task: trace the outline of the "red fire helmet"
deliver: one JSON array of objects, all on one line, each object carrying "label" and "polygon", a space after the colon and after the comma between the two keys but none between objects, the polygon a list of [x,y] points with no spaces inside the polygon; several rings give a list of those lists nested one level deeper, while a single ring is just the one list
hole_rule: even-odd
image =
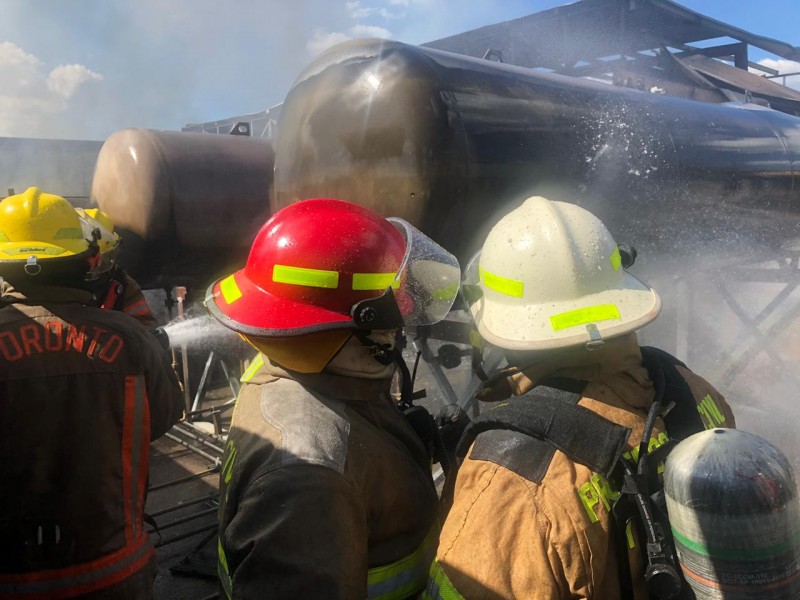
[{"label": "red fire helmet", "polygon": [[[352,306],[364,300],[380,296],[390,287],[398,288],[397,274],[403,265],[406,249],[405,237],[395,226],[380,215],[361,206],[335,199],[313,199],[295,203],[275,213],[264,225],[256,236],[244,268],[216,282],[209,288],[205,303],[210,313],[228,327],[244,335],[270,337],[284,337],[335,329],[353,329],[357,327],[351,316]],[[396,299],[403,315],[412,310],[405,305],[410,301],[401,291]]]}]

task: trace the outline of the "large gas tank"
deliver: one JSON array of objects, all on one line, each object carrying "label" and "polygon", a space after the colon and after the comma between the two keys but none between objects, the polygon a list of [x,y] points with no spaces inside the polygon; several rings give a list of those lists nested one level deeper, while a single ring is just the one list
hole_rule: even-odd
[{"label": "large gas tank", "polygon": [[754,434],[735,429],[715,429],[690,436],[676,447],[669,456],[665,466],[664,486],[670,523],[683,573],[698,600],[726,599],[731,600],[788,600],[800,597],[800,509],[794,477],[787,458],[774,446]]},{"label": "large gas tank", "polygon": [[465,261],[499,217],[533,194],[582,204],[606,222],[616,237],[645,248],[654,244],[673,249],[687,249],[694,241],[719,243],[744,234],[768,245],[795,233],[800,195],[800,118],[753,105],[710,104],[617,87],[384,40],[360,40],[342,44],[321,55],[296,80],[283,105],[275,143],[276,159],[273,210],[305,198],[320,196],[341,198],[410,220]]},{"label": "large gas tank", "polygon": [[205,286],[217,275],[242,264],[255,234],[269,216],[269,197],[274,156],[270,143],[264,139],[239,136],[127,129],[115,133],[107,139],[100,150],[92,184],[91,201],[109,215],[123,238],[119,262],[145,287],[184,285]]}]

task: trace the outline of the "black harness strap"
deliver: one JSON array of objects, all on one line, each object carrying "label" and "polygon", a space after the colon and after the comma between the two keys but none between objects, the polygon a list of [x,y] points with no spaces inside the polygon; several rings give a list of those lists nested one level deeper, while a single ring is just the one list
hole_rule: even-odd
[{"label": "black harness strap", "polygon": [[[575,393],[539,386],[531,393],[498,404],[471,422],[463,433],[456,450],[457,464],[461,463],[473,442],[483,432],[499,429],[509,430],[542,440],[568,455],[573,461],[581,463],[598,473],[610,474],[624,450],[630,433],[629,429],[608,420],[585,408],[575,404]],[[442,497],[443,507],[448,510],[452,503],[455,477],[451,477],[446,484]]]}]

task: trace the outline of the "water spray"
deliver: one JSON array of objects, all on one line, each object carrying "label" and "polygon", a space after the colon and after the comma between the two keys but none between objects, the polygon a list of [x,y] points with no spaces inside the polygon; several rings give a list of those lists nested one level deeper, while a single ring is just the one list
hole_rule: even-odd
[{"label": "water spray", "polygon": [[170,348],[178,348],[182,346],[201,347],[214,347],[224,345],[240,344],[241,340],[237,334],[224,326],[208,315],[189,316],[176,319],[153,332],[164,346]]}]

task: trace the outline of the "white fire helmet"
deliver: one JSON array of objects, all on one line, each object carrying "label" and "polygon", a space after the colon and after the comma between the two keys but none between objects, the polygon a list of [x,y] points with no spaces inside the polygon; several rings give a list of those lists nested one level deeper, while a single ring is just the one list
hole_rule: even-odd
[{"label": "white fire helmet", "polygon": [[465,284],[479,284],[481,294],[470,300],[470,308],[480,333],[486,341],[498,347],[514,350],[546,350],[585,345],[589,347],[601,344],[602,340],[626,334],[642,327],[656,318],[662,306],[657,293],[624,270],[620,253],[616,243],[603,223],[591,213],[575,205],[532,196],[499,221],[489,233],[481,251],[470,262],[465,273]]}]

